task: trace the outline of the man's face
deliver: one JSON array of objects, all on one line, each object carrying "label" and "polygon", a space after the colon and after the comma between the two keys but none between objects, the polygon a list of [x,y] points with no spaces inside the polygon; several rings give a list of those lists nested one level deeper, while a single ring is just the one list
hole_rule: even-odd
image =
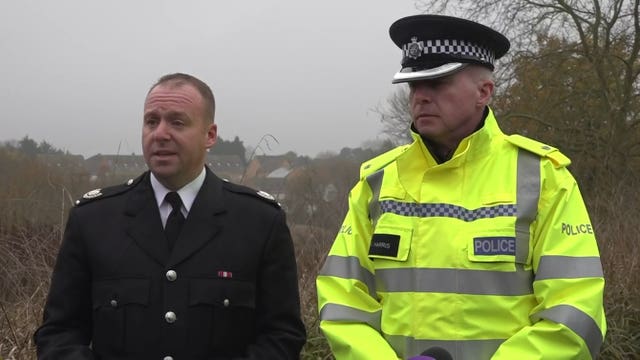
[{"label": "man's face", "polygon": [[482,86],[478,80],[474,79],[473,72],[468,67],[451,75],[435,79],[410,82],[410,110],[414,126],[419,134],[434,142],[442,144],[457,144],[461,139],[475,131],[481,118],[480,114],[484,109]]},{"label": "man's face", "polygon": [[172,190],[176,190],[193,180],[202,170],[205,162],[206,150],[216,142],[217,126],[205,120],[204,101],[196,88],[188,84],[178,86],[169,83],[159,85],[152,89],[145,100],[144,109],[142,139],[143,155],[148,166],[155,176],[163,185]]}]

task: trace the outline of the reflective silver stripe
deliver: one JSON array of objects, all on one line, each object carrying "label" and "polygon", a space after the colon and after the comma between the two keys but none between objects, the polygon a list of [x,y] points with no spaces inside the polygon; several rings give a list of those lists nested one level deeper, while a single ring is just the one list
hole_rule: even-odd
[{"label": "reflective silver stripe", "polygon": [[373,298],[377,298],[374,275],[361,265],[357,257],[349,256],[351,257],[346,257],[333,255],[329,255],[326,259],[325,263],[318,275],[338,277],[340,278],[357,280],[363,283],[368,287],[369,293]]},{"label": "reflective silver stripe", "polygon": [[597,356],[603,341],[602,334],[597,324],[589,315],[578,309],[569,305],[559,305],[532,315],[532,321],[536,322],[541,319],[544,319],[565,325],[582,338],[586,344],[594,360]]},{"label": "reflective silver stripe", "polygon": [[468,209],[457,205],[442,203],[411,203],[388,200],[384,200],[380,202],[380,207],[383,213],[391,213],[403,216],[420,217],[424,218],[429,217],[443,217],[454,218],[468,222],[481,219],[515,215],[517,206],[509,204],[503,204],[475,209]]},{"label": "reflective silver stripe", "polygon": [[603,271],[599,257],[581,257],[559,256],[541,256],[538,270],[535,276],[535,281],[550,279],[594,278],[598,278],[603,277]]},{"label": "reflective silver stripe", "polygon": [[333,304],[328,303],[324,305],[320,311],[320,321],[360,322],[368,324],[379,332],[381,331],[381,311],[377,311],[372,313],[346,306],[345,305]]},{"label": "reflective silver stripe", "polygon": [[421,354],[425,350],[435,346],[440,347],[448,351],[451,355],[453,359],[490,359],[505,339],[462,340],[425,340],[415,339],[411,337],[395,335],[385,335],[385,338],[398,354],[404,358],[407,358]]},{"label": "reflective silver stripe", "polygon": [[456,293],[476,295],[494,295],[515,296],[532,294],[532,273],[528,271],[505,272],[478,270],[456,269],[412,268],[399,268],[395,269],[376,269],[376,284],[378,292],[425,292]]},{"label": "reflective silver stripe", "polygon": [[369,215],[371,222],[374,227],[377,221],[381,214],[381,210],[379,202],[379,198],[384,172],[383,168],[366,177],[366,180],[370,187],[372,192],[372,198],[369,204]]},{"label": "reflective silver stripe", "polygon": [[516,262],[520,264],[526,264],[529,250],[530,226],[537,216],[540,191],[540,157],[537,155],[522,149],[518,149],[517,178],[517,197],[516,234]]}]

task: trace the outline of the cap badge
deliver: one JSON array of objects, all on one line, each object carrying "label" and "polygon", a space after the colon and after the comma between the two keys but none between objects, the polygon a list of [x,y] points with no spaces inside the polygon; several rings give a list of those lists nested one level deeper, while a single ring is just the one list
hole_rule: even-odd
[{"label": "cap badge", "polygon": [[104,195],[101,193],[101,189],[94,189],[84,194],[83,197],[85,199],[90,199],[98,197]]},{"label": "cap badge", "polygon": [[423,54],[424,46],[424,45],[423,41],[418,42],[416,37],[415,36],[411,38],[411,43],[407,44],[407,57],[411,58],[415,60]]}]

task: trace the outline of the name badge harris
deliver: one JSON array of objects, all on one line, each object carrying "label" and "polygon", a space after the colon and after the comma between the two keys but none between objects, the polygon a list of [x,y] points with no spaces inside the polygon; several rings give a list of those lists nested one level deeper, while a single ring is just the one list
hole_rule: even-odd
[{"label": "name badge harris", "polygon": [[391,257],[397,257],[399,248],[400,239],[400,235],[388,234],[374,234],[372,238],[369,251],[369,255]]}]

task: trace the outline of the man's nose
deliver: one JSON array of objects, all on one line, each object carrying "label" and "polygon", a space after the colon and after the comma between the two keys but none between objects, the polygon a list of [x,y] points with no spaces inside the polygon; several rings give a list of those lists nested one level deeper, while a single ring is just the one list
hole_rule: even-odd
[{"label": "man's nose", "polygon": [[158,140],[165,140],[169,139],[170,135],[170,127],[166,121],[162,120],[158,123],[158,124],[154,131],[154,138]]},{"label": "man's nose", "polygon": [[423,83],[419,83],[414,85],[413,84],[412,93],[413,91],[413,96],[416,101],[423,102],[430,102],[432,101],[433,93],[433,88],[427,84]]}]

